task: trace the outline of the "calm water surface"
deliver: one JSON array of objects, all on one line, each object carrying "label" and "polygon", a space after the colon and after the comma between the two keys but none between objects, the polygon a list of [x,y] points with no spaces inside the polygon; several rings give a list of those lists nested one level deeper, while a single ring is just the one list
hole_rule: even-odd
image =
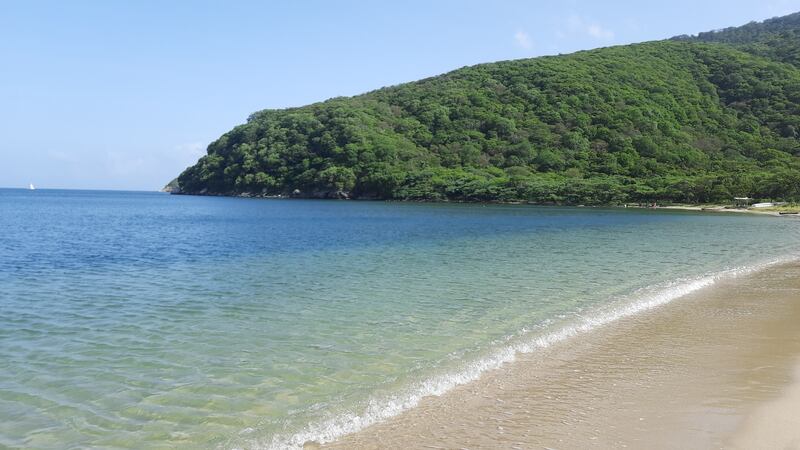
[{"label": "calm water surface", "polygon": [[461,205],[262,200],[173,196],[155,193],[39,190],[0,190],[0,448],[258,448],[294,446],[310,439],[325,440],[411,407],[421,395],[437,393],[473,378],[529,343],[540,342],[571,323],[585,323],[683,288],[707,276],[796,256],[800,250],[800,221],[788,218],[660,211]]}]

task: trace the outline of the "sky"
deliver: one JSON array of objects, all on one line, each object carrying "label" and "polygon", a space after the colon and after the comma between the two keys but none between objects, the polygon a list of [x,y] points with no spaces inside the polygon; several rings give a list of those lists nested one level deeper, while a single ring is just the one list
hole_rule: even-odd
[{"label": "sky", "polygon": [[704,0],[637,1],[407,0],[394,2],[360,1],[153,1],[143,0],[73,1],[0,0],[0,187],[27,187],[30,182],[41,188],[158,190],[203,155],[208,144],[258,110],[302,105],[337,96],[351,95],[430,76],[478,63],[572,52],[579,50],[653,40],[727,27],[800,11],[800,0]]}]

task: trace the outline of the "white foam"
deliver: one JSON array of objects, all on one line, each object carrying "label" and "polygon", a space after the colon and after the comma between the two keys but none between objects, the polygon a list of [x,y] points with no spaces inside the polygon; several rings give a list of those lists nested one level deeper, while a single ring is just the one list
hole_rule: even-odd
[{"label": "white foam", "polygon": [[246,447],[257,449],[284,449],[301,448],[305,442],[312,441],[326,443],[386,420],[418,405],[424,397],[441,395],[458,386],[477,380],[482,374],[513,361],[518,353],[528,353],[543,349],[575,336],[581,335],[608,324],[655,308],[714,284],[718,281],[756,272],[778,264],[797,261],[798,257],[790,256],[746,267],[734,268],[694,278],[682,279],[641,290],[628,297],[628,300],[589,316],[584,316],[573,323],[544,334],[529,332],[520,339],[495,351],[487,357],[469,363],[458,372],[437,376],[416,384],[403,393],[381,398],[372,398],[361,413],[349,412],[309,425],[302,431],[291,436],[277,435],[264,441],[254,442]]}]

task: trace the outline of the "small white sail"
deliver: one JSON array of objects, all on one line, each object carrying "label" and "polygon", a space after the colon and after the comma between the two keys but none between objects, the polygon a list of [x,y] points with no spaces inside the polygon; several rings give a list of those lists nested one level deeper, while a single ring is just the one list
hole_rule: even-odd
[{"label": "small white sail", "polygon": [[34,185],[31,182],[29,185],[29,190],[34,190],[36,189]]}]

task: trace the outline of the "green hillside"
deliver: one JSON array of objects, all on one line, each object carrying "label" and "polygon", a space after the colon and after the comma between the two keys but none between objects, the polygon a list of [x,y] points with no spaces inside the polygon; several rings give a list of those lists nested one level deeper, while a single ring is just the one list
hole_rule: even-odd
[{"label": "green hillside", "polygon": [[800,68],[800,12],[786,16],[770,19],[760,22],[752,22],[744,26],[727,28],[720,30],[700,33],[696,36],[679,36],[673,39],[680,40],[686,40],[698,42],[709,42],[730,44],[748,52],[795,65]]},{"label": "green hillside", "polygon": [[787,18],[691,37],[581,52],[569,55],[500,62],[463,68],[440,76],[382,89],[351,98],[338,98],[298,108],[259,111],[209,145],[207,155],[179,176],[181,193],[220,195],[290,195],[326,198],[342,197],[394,199],[604,204],[651,201],[702,202],[723,201],[735,196],[800,200],[800,70],[797,64],[799,14]]}]

